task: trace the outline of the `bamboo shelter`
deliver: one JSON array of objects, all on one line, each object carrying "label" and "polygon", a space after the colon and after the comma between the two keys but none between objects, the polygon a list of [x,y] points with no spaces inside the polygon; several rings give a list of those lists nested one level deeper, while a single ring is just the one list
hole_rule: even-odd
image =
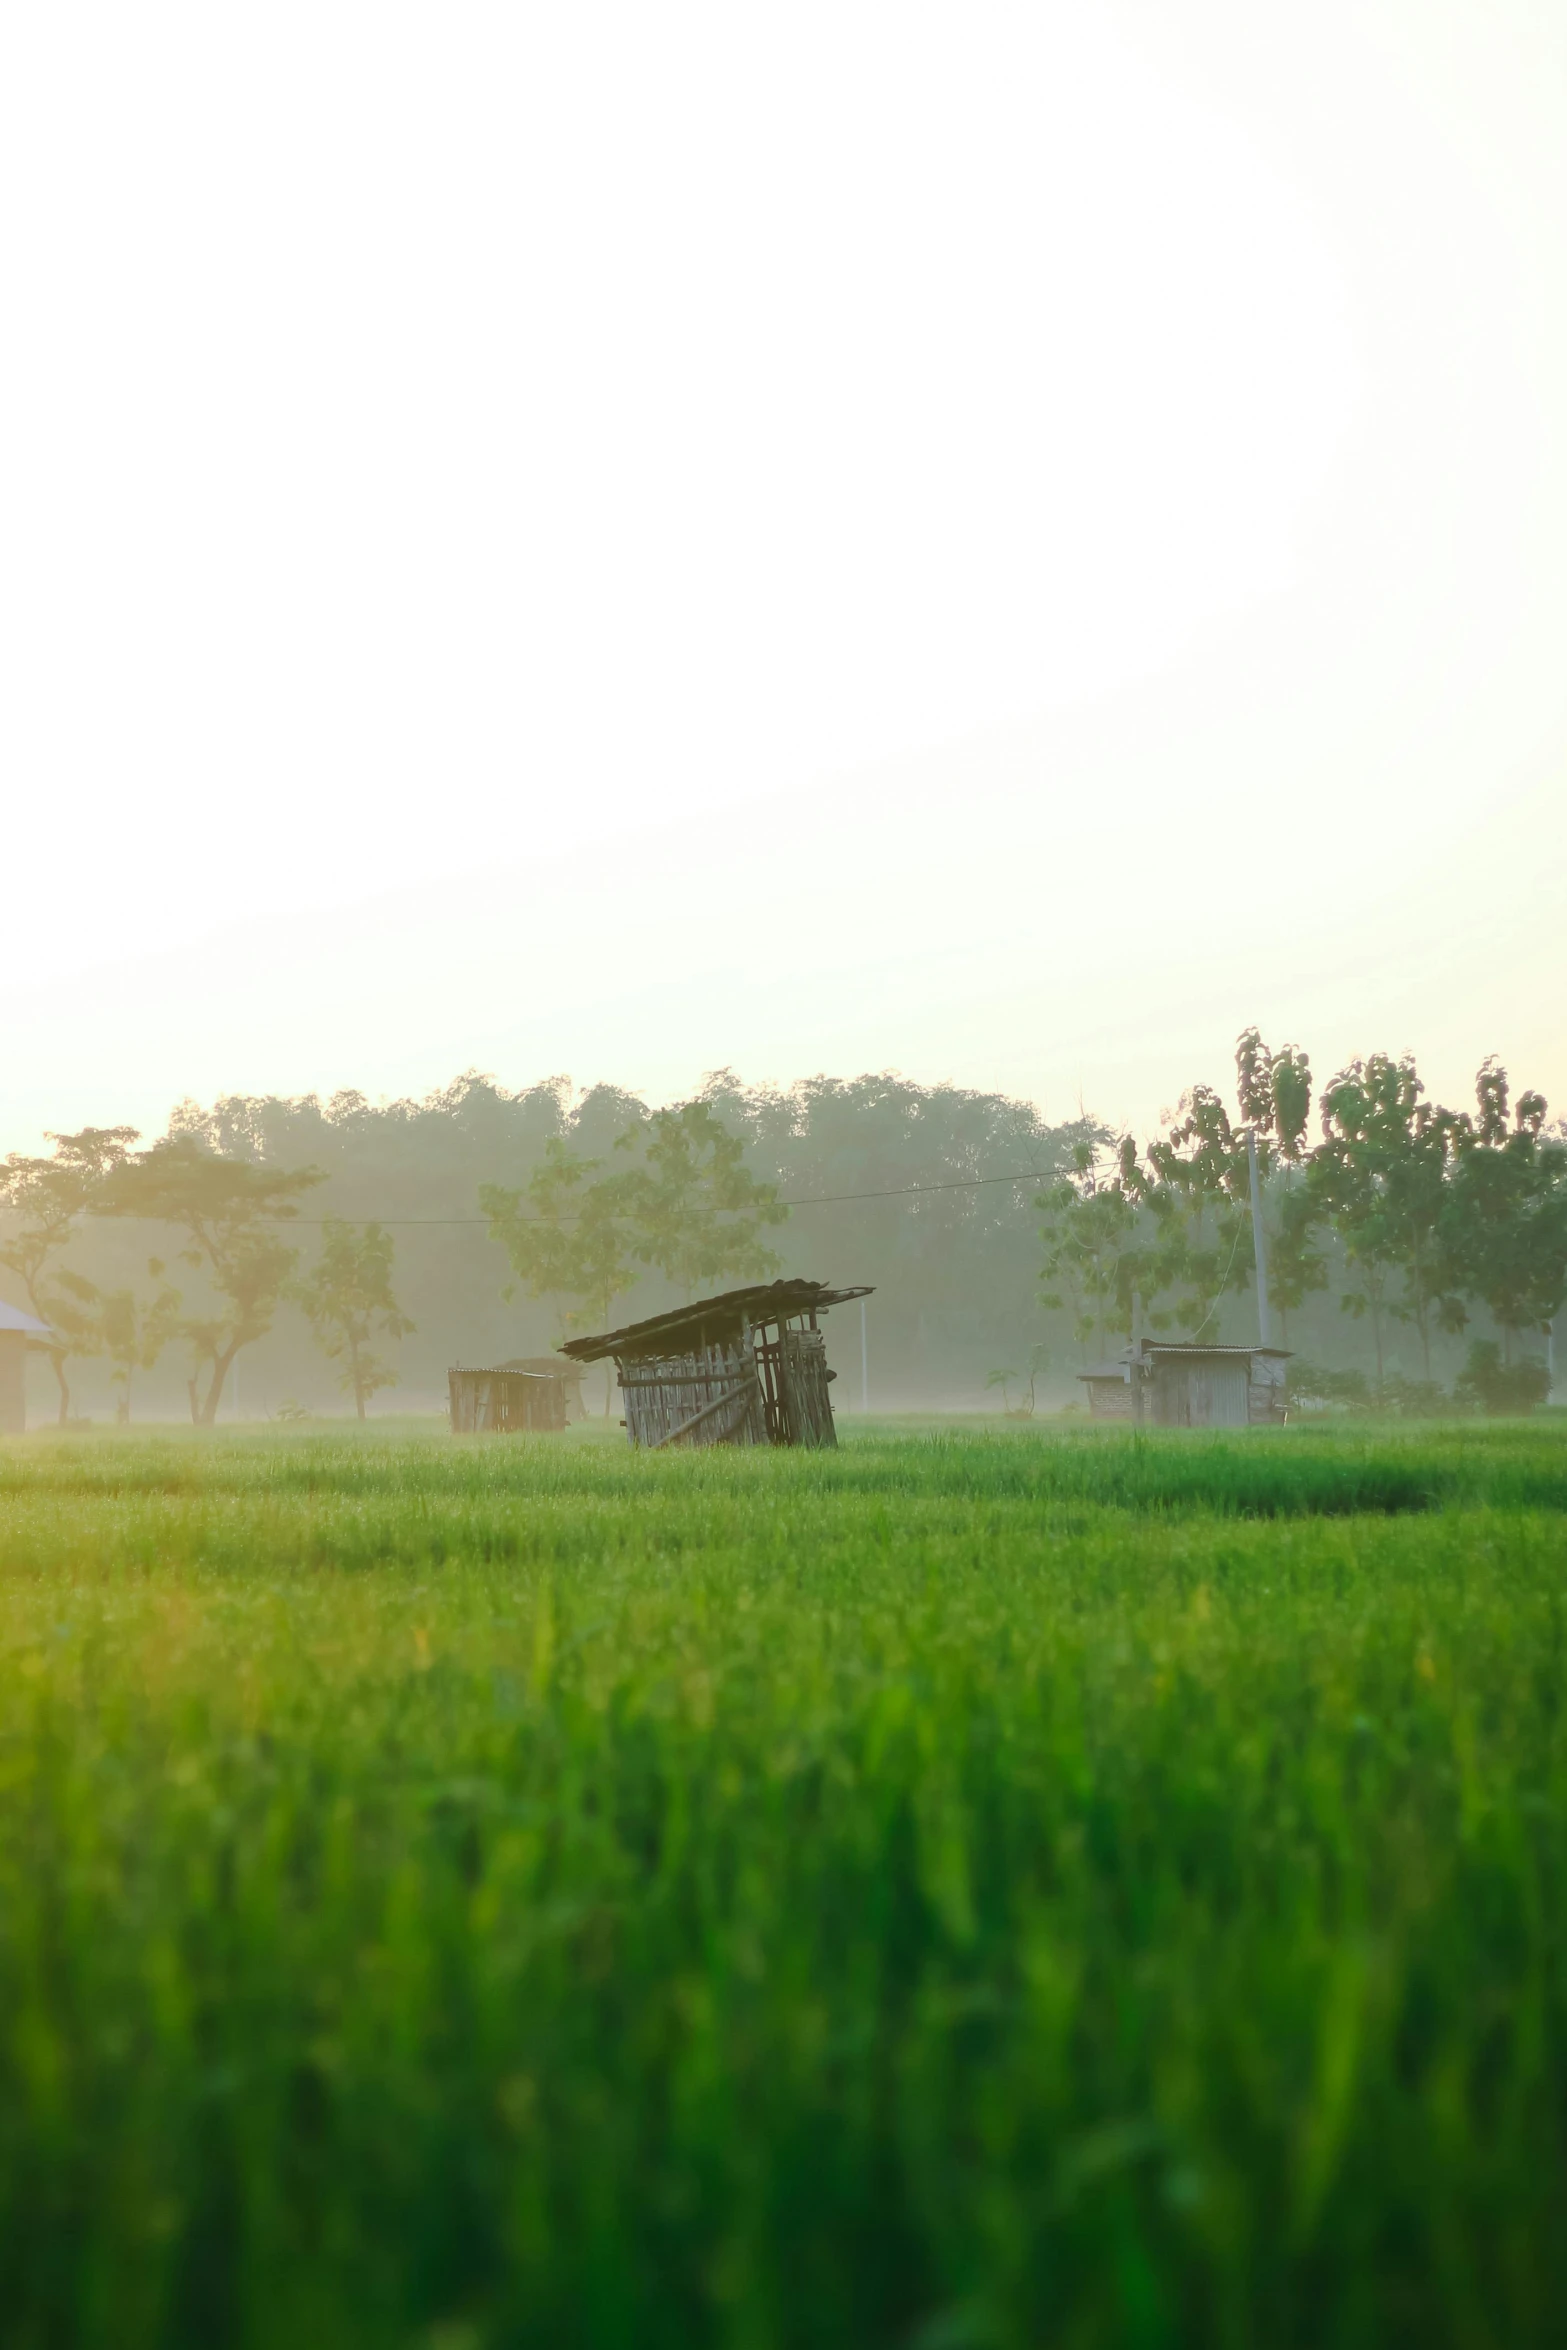
[{"label": "bamboo shelter", "polygon": [[624,1424],[634,1447],[737,1445],[835,1446],[837,1441],[829,1390],[832,1379],[819,1318],[829,1307],[871,1294],[867,1287],[831,1288],[819,1282],[795,1279],[737,1289],[611,1332],[565,1342],[560,1352],[581,1363],[613,1358],[625,1406]]}]

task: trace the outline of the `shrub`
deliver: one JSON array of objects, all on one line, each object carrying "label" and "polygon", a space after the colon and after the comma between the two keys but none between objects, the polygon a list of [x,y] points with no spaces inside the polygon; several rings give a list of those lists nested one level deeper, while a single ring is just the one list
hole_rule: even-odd
[{"label": "shrub", "polygon": [[1512,1365],[1504,1364],[1496,1341],[1477,1341],[1471,1344],[1465,1366],[1456,1384],[1455,1393],[1462,1400],[1492,1416],[1531,1414],[1547,1398],[1551,1382],[1545,1364],[1536,1361]]},{"label": "shrub", "polygon": [[1292,1407],[1321,1410],[1370,1410],[1372,1401],[1370,1386],[1363,1372],[1334,1370],[1299,1359],[1289,1365],[1287,1383],[1288,1398]]}]

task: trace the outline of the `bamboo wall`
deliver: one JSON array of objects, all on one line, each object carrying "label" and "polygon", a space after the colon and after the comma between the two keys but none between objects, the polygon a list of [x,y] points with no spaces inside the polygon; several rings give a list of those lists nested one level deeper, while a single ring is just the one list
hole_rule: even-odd
[{"label": "bamboo wall", "polygon": [[551,1433],[563,1431],[566,1425],[566,1379],[493,1368],[470,1369],[454,1367],[448,1373],[451,1429],[456,1433]]},{"label": "bamboo wall", "polygon": [[768,1431],[754,1353],[747,1337],[726,1345],[713,1345],[684,1355],[633,1359],[619,1366],[628,1435],[632,1445],[654,1449],[674,1439],[691,1446],[767,1443]]}]

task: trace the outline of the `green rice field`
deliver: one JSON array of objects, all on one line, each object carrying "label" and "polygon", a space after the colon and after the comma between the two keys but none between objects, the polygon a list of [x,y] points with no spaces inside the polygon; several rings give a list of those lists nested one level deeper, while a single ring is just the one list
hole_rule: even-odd
[{"label": "green rice field", "polygon": [[1175,1435],[1063,1428],[851,1427],[838,1454],[634,1455],[596,1429],[536,1440],[316,1431],[35,1438],[0,1446],[0,2330],[9,2350],[512,2350],[1037,2350],[1037,2346],[1547,2345],[1567,2329],[1567,1423]]}]

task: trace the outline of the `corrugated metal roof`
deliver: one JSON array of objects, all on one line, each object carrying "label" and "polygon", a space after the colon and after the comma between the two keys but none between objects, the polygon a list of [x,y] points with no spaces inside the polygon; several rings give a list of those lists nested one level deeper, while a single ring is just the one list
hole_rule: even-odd
[{"label": "corrugated metal roof", "polygon": [[[1141,1344],[1141,1359],[1146,1362],[1158,1357],[1200,1361],[1242,1359],[1248,1362],[1260,1356],[1283,1360],[1290,1359],[1291,1350],[1259,1345],[1144,1340]],[[1129,1346],[1120,1357],[1085,1369],[1076,1375],[1081,1380],[1126,1380],[1134,1352]]]},{"label": "corrugated metal roof", "polygon": [[0,1330],[18,1331],[33,1335],[54,1336],[50,1326],[18,1308],[0,1302]]},{"label": "corrugated metal roof", "polygon": [[1288,1359],[1293,1351],[1257,1344],[1203,1344],[1195,1342],[1144,1341],[1144,1353],[1148,1355],[1180,1355],[1190,1357],[1254,1357],[1260,1355]]}]

